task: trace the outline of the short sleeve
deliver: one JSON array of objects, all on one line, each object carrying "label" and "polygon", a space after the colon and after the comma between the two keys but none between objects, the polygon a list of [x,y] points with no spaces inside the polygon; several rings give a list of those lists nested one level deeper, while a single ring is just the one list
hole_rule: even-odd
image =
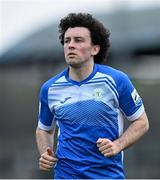
[{"label": "short sleeve", "polygon": [[51,111],[48,105],[48,87],[44,84],[41,88],[40,93],[39,108],[39,116],[38,127],[41,129],[48,131],[53,129],[54,127],[55,122],[54,121],[54,113],[52,112]]},{"label": "short sleeve", "polygon": [[142,100],[137,91],[130,80],[126,74],[123,74],[121,77],[118,87],[119,87],[118,92],[119,90],[119,105],[121,109],[129,120],[132,121],[133,121],[139,118],[144,111],[144,108]]}]

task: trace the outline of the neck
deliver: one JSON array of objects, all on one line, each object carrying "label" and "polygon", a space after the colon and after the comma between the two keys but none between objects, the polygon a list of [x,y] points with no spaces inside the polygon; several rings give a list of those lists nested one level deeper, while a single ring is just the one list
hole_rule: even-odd
[{"label": "neck", "polygon": [[84,80],[85,79],[92,73],[94,65],[94,64],[93,60],[91,64],[91,62],[87,63],[84,64],[78,67],[76,67],[70,66],[69,69],[69,77],[73,80],[79,82]]}]

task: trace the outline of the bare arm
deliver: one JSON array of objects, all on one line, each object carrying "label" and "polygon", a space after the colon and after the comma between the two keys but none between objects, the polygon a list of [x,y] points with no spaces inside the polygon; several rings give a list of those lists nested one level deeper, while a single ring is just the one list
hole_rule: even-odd
[{"label": "bare arm", "polygon": [[38,149],[41,156],[44,152],[45,152],[48,147],[54,148],[53,147],[53,143],[54,145],[53,139],[54,135],[54,131],[45,131],[37,127],[36,132],[36,138]]},{"label": "bare arm", "polygon": [[97,145],[102,154],[104,154],[104,156],[109,157],[115,155],[126,148],[130,146],[140,139],[148,130],[149,128],[149,124],[148,119],[145,112],[137,119],[138,120],[133,121],[123,134],[117,140],[113,141],[113,142],[108,139],[103,138],[99,138],[97,142]]},{"label": "bare arm", "polygon": [[39,151],[41,156],[39,160],[39,167],[41,170],[50,171],[53,167],[57,161],[57,157],[56,159],[55,155],[53,151],[53,147],[54,143],[53,141],[54,137],[54,131],[45,131],[37,127],[36,132],[36,140],[38,148]]}]

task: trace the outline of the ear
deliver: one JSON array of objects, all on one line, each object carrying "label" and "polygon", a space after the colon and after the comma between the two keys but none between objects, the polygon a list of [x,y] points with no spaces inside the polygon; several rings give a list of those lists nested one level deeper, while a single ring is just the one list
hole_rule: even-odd
[{"label": "ear", "polygon": [[92,52],[91,52],[93,56],[97,55],[98,54],[100,50],[100,46],[98,45],[93,45],[92,50]]}]

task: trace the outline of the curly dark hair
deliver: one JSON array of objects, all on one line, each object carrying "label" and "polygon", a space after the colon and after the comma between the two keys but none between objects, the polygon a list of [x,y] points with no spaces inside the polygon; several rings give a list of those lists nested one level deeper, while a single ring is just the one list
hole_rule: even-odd
[{"label": "curly dark hair", "polygon": [[64,45],[64,35],[68,28],[79,27],[83,27],[88,28],[91,34],[91,40],[94,45],[98,45],[100,46],[100,50],[98,54],[94,56],[94,62],[99,64],[103,63],[108,55],[108,51],[110,46],[110,41],[109,39],[110,33],[108,29],[104,27],[104,26],[101,22],[94,18],[93,17],[91,14],[85,13],[70,13],[65,17],[61,19],[59,26],[59,32],[60,34],[59,38],[61,42],[62,45]]}]

